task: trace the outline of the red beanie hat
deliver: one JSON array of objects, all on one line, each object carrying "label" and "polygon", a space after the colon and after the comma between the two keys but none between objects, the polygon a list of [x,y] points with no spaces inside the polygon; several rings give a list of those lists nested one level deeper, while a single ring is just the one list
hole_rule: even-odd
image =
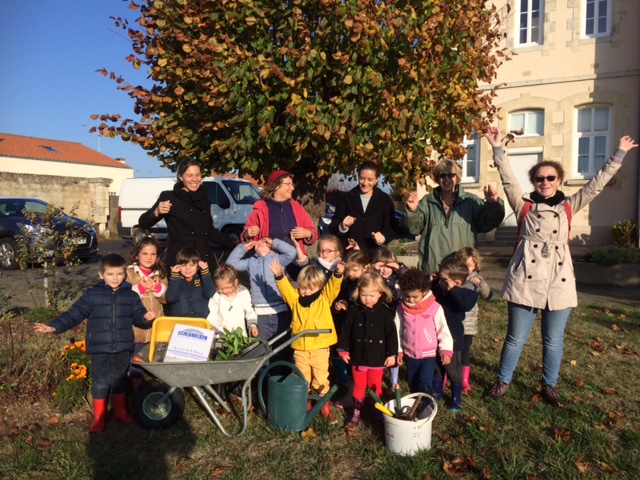
[{"label": "red beanie hat", "polygon": [[276,170],[270,174],[268,178],[267,183],[268,184],[276,183],[280,178],[287,176],[291,176],[292,175],[288,172],[284,170]]}]

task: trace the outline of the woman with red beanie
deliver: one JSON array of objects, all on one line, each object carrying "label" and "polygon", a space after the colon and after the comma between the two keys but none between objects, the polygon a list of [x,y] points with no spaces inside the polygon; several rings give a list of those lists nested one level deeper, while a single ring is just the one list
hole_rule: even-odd
[{"label": "woman with red beanie", "polygon": [[[313,245],[317,240],[318,234],[309,215],[301,204],[292,199],[294,188],[293,177],[289,172],[282,170],[276,170],[270,174],[265,185],[262,190],[262,200],[257,201],[248,217],[241,239],[245,242],[265,237],[282,240],[294,246],[294,240],[298,242],[302,250],[306,254],[306,247]],[[290,275],[294,272],[288,272]]]}]

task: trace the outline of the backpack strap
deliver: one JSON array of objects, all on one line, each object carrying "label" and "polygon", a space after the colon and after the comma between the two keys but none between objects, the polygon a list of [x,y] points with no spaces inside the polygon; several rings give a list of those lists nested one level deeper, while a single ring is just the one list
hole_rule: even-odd
[{"label": "backpack strap", "polygon": [[[532,206],[532,202],[525,201],[524,205],[517,223],[517,234],[514,252],[518,245],[521,237],[521,226],[526,216],[531,210]],[[567,242],[569,245],[570,239],[570,233],[572,218],[572,213],[571,208],[567,200],[561,203],[565,210],[566,215],[568,220],[568,235]]]}]

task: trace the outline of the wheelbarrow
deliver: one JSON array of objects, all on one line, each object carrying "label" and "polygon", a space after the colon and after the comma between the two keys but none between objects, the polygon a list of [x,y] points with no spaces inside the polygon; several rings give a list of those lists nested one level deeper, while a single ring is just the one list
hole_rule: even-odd
[{"label": "wheelbarrow", "polygon": [[[193,362],[147,362],[138,360],[131,362],[143,369],[155,379],[144,383],[134,396],[132,408],[134,417],[141,426],[149,429],[168,428],[178,420],[184,409],[184,388],[192,393],[198,404],[222,433],[228,437],[238,437],[246,431],[252,399],[251,383],[255,376],[268,361],[299,338],[304,336],[331,333],[329,329],[303,331],[291,337],[276,348],[272,348],[274,344],[286,336],[289,330],[283,332],[268,342],[262,339],[244,351],[239,359],[219,361]],[[240,383],[240,412],[236,411],[232,402],[225,400],[215,387],[221,384]],[[218,405],[228,413],[236,415],[241,426],[239,431],[235,433],[229,432],[222,423],[216,410]],[[150,358],[146,347],[138,354],[141,359]]]}]

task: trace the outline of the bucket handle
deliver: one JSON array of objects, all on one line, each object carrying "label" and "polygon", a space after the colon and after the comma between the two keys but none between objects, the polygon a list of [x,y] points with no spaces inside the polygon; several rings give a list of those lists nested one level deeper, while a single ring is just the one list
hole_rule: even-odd
[{"label": "bucket handle", "polygon": [[293,364],[286,361],[281,360],[269,364],[263,371],[260,376],[258,384],[258,395],[261,407],[264,412],[267,413],[267,411],[264,400],[262,392],[263,392],[263,382],[266,375],[270,369],[276,366],[285,366],[289,368],[300,377],[306,380],[303,373],[300,369]]}]

